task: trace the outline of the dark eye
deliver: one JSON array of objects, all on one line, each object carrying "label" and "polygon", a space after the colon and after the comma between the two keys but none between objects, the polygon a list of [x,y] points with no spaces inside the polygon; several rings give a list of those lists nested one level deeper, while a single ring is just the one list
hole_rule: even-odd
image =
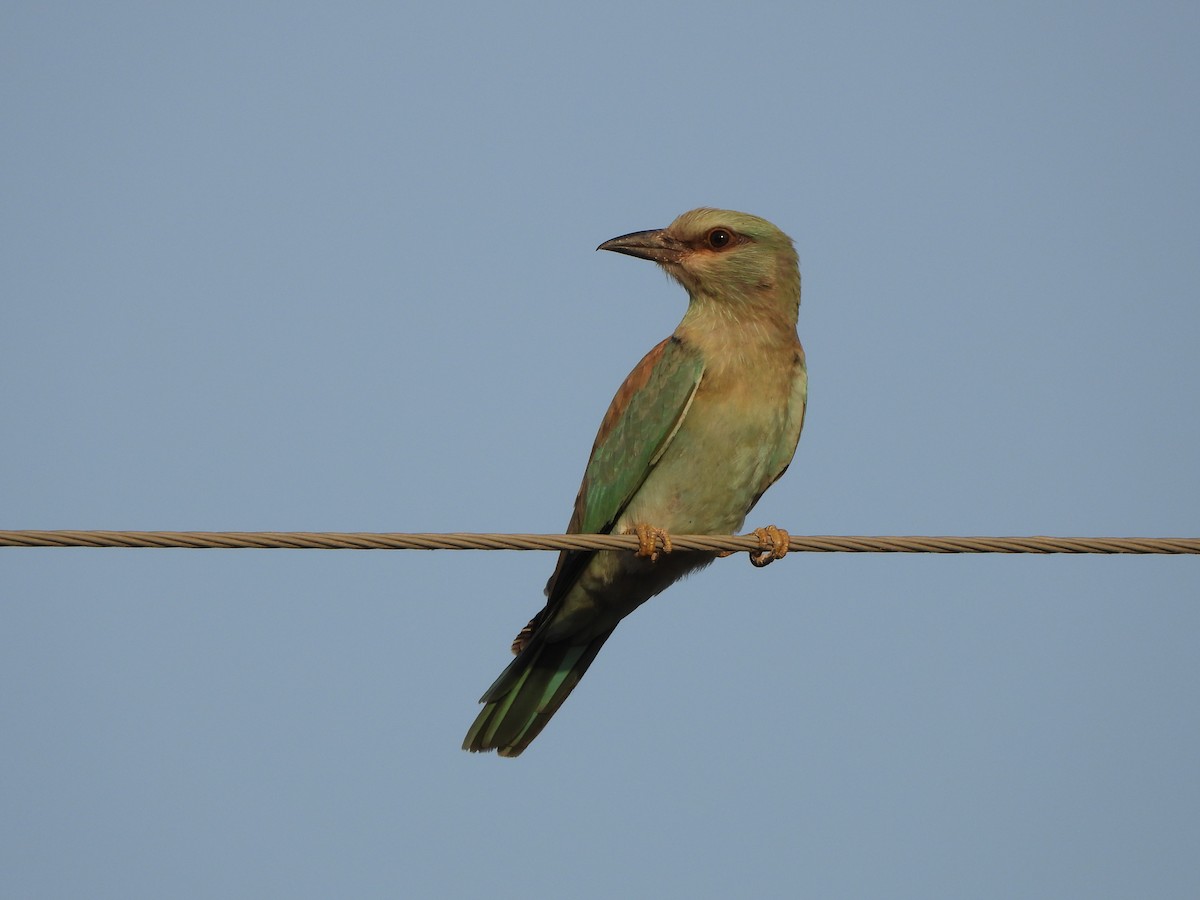
[{"label": "dark eye", "polygon": [[715,228],[708,233],[707,238],[707,243],[712,249],[719,250],[724,248],[732,242],[733,238],[731,232],[723,228]]}]

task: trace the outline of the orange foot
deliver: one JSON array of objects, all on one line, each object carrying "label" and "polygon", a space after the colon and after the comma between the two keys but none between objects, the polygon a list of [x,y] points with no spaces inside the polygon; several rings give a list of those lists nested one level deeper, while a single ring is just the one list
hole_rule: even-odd
[{"label": "orange foot", "polygon": [[[648,558],[652,562],[657,561],[660,555],[672,552],[673,548],[670,536],[666,530],[648,525],[644,523],[638,523],[631,529],[626,529],[624,533],[628,534],[633,533],[637,535],[639,542],[639,546],[636,555],[643,558]],[[661,549],[658,545],[661,541]]]},{"label": "orange foot", "polygon": [[764,528],[755,529],[754,533],[760,542],[760,550],[750,551],[750,562],[757,567],[763,567],[776,560],[784,557],[788,551],[790,543],[790,537],[788,532],[773,525],[769,525]]}]

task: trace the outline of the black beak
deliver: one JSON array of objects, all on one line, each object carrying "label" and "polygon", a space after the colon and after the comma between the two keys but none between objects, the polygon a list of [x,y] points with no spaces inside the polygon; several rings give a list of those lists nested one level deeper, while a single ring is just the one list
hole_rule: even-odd
[{"label": "black beak", "polygon": [[679,263],[684,249],[684,245],[668,235],[664,229],[656,229],[636,232],[620,236],[607,241],[598,246],[596,250],[608,250],[664,264]]}]

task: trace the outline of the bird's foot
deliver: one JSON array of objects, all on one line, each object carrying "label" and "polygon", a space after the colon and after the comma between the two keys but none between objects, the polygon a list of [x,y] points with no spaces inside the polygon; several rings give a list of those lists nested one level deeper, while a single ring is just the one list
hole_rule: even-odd
[{"label": "bird's foot", "polygon": [[790,543],[790,536],[788,532],[773,525],[769,525],[764,528],[755,529],[754,533],[760,543],[760,549],[753,551],[749,553],[751,563],[757,567],[763,567],[776,560],[782,558],[787,554]]},{"label": "bird's foot", "polygon": [[673,548],[670,536],[666,530],[654,527],[644,523],[638,523],[631,529],[626,529],[624,533],[628,534],[632,533],[637,535],[639,543],[636,555],[642,558],[647,558],[652,562],[657,561],[660,555],[671,553]]}]

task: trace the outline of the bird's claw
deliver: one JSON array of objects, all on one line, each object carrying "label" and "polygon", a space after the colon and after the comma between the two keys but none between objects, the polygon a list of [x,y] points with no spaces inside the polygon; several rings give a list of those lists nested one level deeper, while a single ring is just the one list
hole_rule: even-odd
[{"label": "bird's claw", "polygon": [[636,555],[642,558],[647,558],[652,562],[657,561],[660,555],[671,553],[673,548],[670,536],[666,530],[648,525],[644,523],[637,523],[631,530],[627,529],[625,533],[632,533],[637,535],[639,543]]},{"label": "bird's claw", "polygon": [[788,551],[790,543],[790,536],[788,532],[773,525],[769,525],[764,528],[755,529],[754,533],[760,543],[760,549],[749,552],[750,562],[757,567],[763,567],[778,559],[783,558]]}]

